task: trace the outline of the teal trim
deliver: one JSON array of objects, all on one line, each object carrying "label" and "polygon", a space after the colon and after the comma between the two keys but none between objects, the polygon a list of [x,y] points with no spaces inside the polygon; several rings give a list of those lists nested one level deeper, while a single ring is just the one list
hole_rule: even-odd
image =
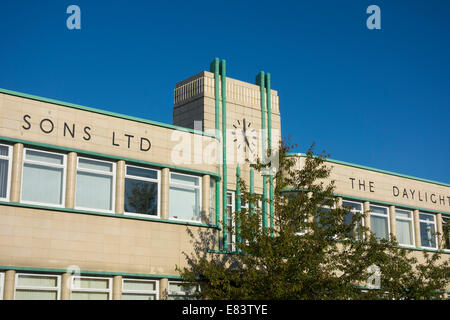
[{"label": "teal trim", "polygon": [[0,136],[0,141],[4,141],[16,143],[21,143],[27,145],[44,148],[51,149],[59,150],[69,152],[75,152],[81,154],[90,155],[95,157],[99,157],[107,159],[124,160],[124,161],[156,167],[173,169],[173,170],[204,175],[208,175],[212,176],[216,179],[220,179],[220,175],[212,172],[186,168],[165,164],[134,159],[130,158],[94,152],[78,149],[59,146],[47,144],[25,140],[18,139],[5,137]]},{"label": "teal trim", "polygon": [[[385,201],[377,200],[361,197],[352,196],[338,193],[333,193],[332,195],[336,197],[341,197],[344,199],[361,201],[363,202],[367,201],[371,203],[376,204],[390,206],[394,206],[400,208],[412,210],[418,210],[422,212],[434,213],[438,213],[450,216],[450,212],[436,210],[420,207],[413,206],[390,202]],[[299,191],[293,188],[287,188],[281,192]],[[302,190],[305,191],[307,190]]]},{"label": "teal trim", "polygon": [[220,184],[218,178],[215,182],[215,194],[216,212],[216,227],[219,228],[220,228]]},{"label": "teal trim", "polygon": [[72,213],[79,214],[85,214],[106,217],[146,221],[182,225],[217,229],[216,225],[202,224],[182,221],[178,221],[166,219],[136,216],[132,215],[121,214],[107,213],[75,209],[67,208],[53,207],[38,205],[27,204],[15,202],[0,201],[0,205],[10,206],[17,207],[33,209],[47,210],[52,211]]},{"label": "teal trim", "polygon": [[227,222],[227,176],[227,167],[226,146],[227,142],[226,131],[226,90],[226,61],[222,59],[221,64],[222,98],[222,150],[223,154],[222,175],[222,180],[223,184],[222,191],[223,189],[222,199],[223,221],[222,219],[223,227],[223,247],[226,251],[227,247],[227,230],[226,226]]},{"label": "teal trim", "polygon": [[[91,275],[114,276],[134,277],[145,278],[166,278],[174,280],[180,280],[183,278],[180,276],[157,274],[131,273],[112,272],[106,271],[81,270],[80,270],[80,275]],[[0,270],[4,270],[5,271],[10,270],[26,272],[47,273],[68,273],[68,269],[48,268],[22,267],[14,266],[0,266]]]},{"label": "teal trim", "polygon": [[[254,170],[252,167],[250,170],[250,195],[253,196],[254,194]],[[250,214],[254,213],[254,206],[253,202],[250,202],[249,204],[249,208]]]},{"label": "teal trim", "polygon": [[[271,77],[270,73],[267,73],[265,78],[266,82],[266,86],[267,94],[266,92],[267,102],[267,108],[268,128],[268,147],[272,152],[272,136],[271,129],[272,125],[271,118]],[[274,205],[273,201],[274,197],[273,180],[273,176],[270,172],[269,181],[269,209],[270,223],[270,227],[273,231],[274,225]],[[272,231],[272,236],[274,235]]]},{"label": "teal trim", "polygon": [[129,116],[112,112],[89,107],[66,102],[56,100],[18,92],[10,90],[0,88],[0,93],[6,94],[19,97],[38,101],[43,102],[50,103],[62,106],[95,113],[114,117],[138,122],[157,126],[170,129],[178,130],[210,137],[212,138],[216,138],[216,136],[212,134],[206,132],[200,131],[178,126],[167,124],[162,123],[154,121],[131,116]]},{"label": "teal trim", "polygon": [[[342,161],[338,160],[330,159],[326,159],[327,162],[335,163],[344,165],[357,168],[368,170],[395,176],[406,178],[423,182],[431,183],[448,187],[450,187],[450,184],[431,180],[407,175],[388,171],[386,170],[378,169],[361,165],[359,165]],[[302,153],[287,153],[286,156],[295,156],[306,157],[306,154]]]}]

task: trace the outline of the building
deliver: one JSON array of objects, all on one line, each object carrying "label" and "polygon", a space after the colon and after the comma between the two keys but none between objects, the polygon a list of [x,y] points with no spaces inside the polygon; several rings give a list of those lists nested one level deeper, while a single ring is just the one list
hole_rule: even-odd
[{"label": "building", "polygon": [[[225,62],[215,58],[210,69],[178,83],[174,94],[173,125],[165,124],[17,92],[0,88],[0,299],[144,299],[183,298],[187,293],[181,289],[175,266],[184,266],[183,252],[191,249],[190,239],[186,232],[187,227],[193,231],[208,228],[216,232],[220,250],[230,250],[233,239],[220,228],[221,221],[229,221],[225,208],[233,209],[237,170],[241,170],[241,177],[250,181],[255,192],[271,197],[271,191],[264,187],[263,178],[255,175],[244,165],[238,165],[244,157],[271,146],[280,136],[281,124],[277,91],[271,89],[270,75],[260,72],[254,85],[227,77]],[[445,256],[450,254],[449,243],[430,235],[432,231],[442,231],[444,224],[450,221],[450,185],[329,159],[333,169],[332,178],[336,180],[337,194],[341,203],[370,213],[365,222],[380,237],[396,234],[402,245],[414,251],[442,249]],[[302,155],[292,154],[302,162]],[[264,223],[270,223],[267,213]]]}]

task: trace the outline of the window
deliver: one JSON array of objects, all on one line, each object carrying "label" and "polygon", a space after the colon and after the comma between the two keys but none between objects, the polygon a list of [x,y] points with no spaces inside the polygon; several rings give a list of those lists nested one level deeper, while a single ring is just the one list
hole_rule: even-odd
[{"label": "window", "polygon": [[233,214],[235,211],[235,195],[234,191],[232,192],[227,192],[227,208],[226,206],[227,212],[227,251],[234,251],[235,247],[235,233],[230,230],[230,229],[234,228]]},{"label": "window", "polygon": [[71,300],[111,300],[112,294],[112,278],[89,277],[77,276],[72,277],[71,294]]},{"label": "window", "polygon": [[0,144],[0,200],[9,200],[10,183],[11,175],[11,156],[12,152],[11,151],[11,147],[7,145]]},{"label": "window", "polygon": [[126,165],[125,186],[125,213],[140,214],[154,216],[159,216],[160,190],[160,172],[157,170],[137,167]]},{"label": "window", "polygon": [[123,279],[122,286],[122,300],[158,300],[158,282],[156,281],[149,280],[127,279]]},{"label": "window", "polygon": [[431,214],[421,213],[420,211],[419,216],[420,229],[421,245],[422,247],[435,249],[437,248],[436,233],[436,226],[435,215]]},{"label": "window", "polygon": [[[363,216],[363,204],[358,202],[348,201],[344,200],[342,203],[343,208],[347,209],[350,211],[344,218],[344,224],[350,225],[354,215],[357,214]],[[353,236],[354,233],[356,239],[359,239],[360,235],[359,236],[358,228],[360,225],[364,226],[364,221],[362,218],[361,221],[356,223],[356,230],[353,231],[349,236]]]},{"label": "window", "polygon": [[4,283],[4,273],[0,273],[0,300],[3,300]]},{"label": "window", "polygon": [[24,151],[22,179],[21,202],[41,204],[57,206],[64,206],[65,186],[65,175],[66,155],[62,154],[40,151],[26,148]]},{"label": "window", "polygon": [[176,173],[170,173],[169,218],[181,220],[199,222],[201,221],[200,213],[201,195],[201,188],[200,177]]},{"label": "window", "polygon": [[443,242],[444,250],[450,251],[450,217],[449,217],[442,215],[442,224],[443,228],[444,244]]},{"label": "window", "polygon": [[400,245],[410,246],[414,246],[414,238],[413,217],[412,212],[407,210],[399,209],[395,208],[396,222],[396,234],[397,240]]},{"label": "window", "polygon": [[110,162],[103,161],[84,158],[79,157],[77,163],[76,189],[75,202],[76,209],[94,209],[99,211],[110,212],[114,211],[115,183],[115,164]]},{"label": "window", "polygon": [[371,230],[377,238],[389,240],[390,225],[389,223],[388,208],[374,205],[370,205],[370,218]]},{"label": "window", "polygon": [[56,300],[60,299],[60,276],[56,275],[49,275],[27,274],[16,274],[15,283],[15,300]]},{"label": "window", "polygon": [[190,286],[186,286],[181,282],[175,282],[169,281],[168,286],[168,300],[194,300],[193,296],[198,289],[198,287],[194,285]]},{"label": "window", "polygon": [[209,224],[214,224],[215,222],[216,199],[215,188],[215,181],[214,179],[210,179],[210,206],[209,220]]}]

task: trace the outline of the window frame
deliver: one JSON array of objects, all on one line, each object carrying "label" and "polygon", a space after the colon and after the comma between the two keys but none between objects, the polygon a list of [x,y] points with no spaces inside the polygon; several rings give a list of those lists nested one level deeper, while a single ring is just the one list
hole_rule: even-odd
[{"label": "window frame", "polygon": [[[228,207],[231,206],[231,212],[227,211],[227,222],[226,224],[227,228],[230,227],[233,229],[235,228],[235,222],[233,218],[233,214],[236,212],[235,209],[236,200],[235,199],[235,191],[229,190],[227,192],[227,208],[226,208],[228,211]],[[234,231],[231,235],[231,242],[228,236],[230,235],[230,231],[226,230],[227,234],[227,251],[235,251],[236,241],[236,234]],[[228,204],[228,196],[231,195],[231,204]],[[230,220],[231,222],[231,226],[229,225],[228,220]],[[228,246],[231,245],[230,247]],[[231,216],[231,220],[230,219]]]},{"label": "window frame", "polygon": [[[437,224],[437,217],[435,214],[419,211],[419,219],[418,219],[420,234],[420,242],[421,248],[431,250],[439,250],[438,245]],[[421,223],[432,224],[434,227],[434,235],[435,247],[431,247],[425,246],[422,244],[422,240]],[[422,220],[420,216],[422,214],[433,217],[433,223],[428,220]]]},{"label": "window frame", "polygon": [[[155,300],[159,300],[159,281],[157,280],[142,279],[132,278],[122,278],[122,289],[121,293],[123,297],[124,294],[145,295],[155,295]],[[155,283],[155,291],[143,290],[134,290],[124,289],[124,284],[126,280],[133,281],[144,282],[151,283],[149,282]]]},{"label": "window frame", "polygon": [[[450,252],[450,230],[449,229],[449,234],[446,236],[448,237],[447,239],[443,239],[444,243],[443,244],[443,251],[446,252]],[[441,215],[442,225],[442,229],[444,229],[444,226],[448,223],[450,228],[450,216],[449,216],[442,214]],[[447,242],[448,240],[449,246],[448,248],[446,248]],[[446,219],[449,222],[445,222]]]},{"label": "window frame", "polygon": [[[174,171],[175,172],[170,172],[169,177],[169,218],[170,220],[187,222],[193,223],[202,224],[202,219],[201,215],[202,207],[202,177],[200,176],[189,174],[182,173]],[[183,219],[175,218],[170,215],[170,190],[172,186],[190,190],[194,189],[198,189],[199,191],[199,209],[198,211],[200,220],[195,220]],[[198,186],[190,186],[186,184],[174,182],[172,182],[172,174],[175,174],[183,176],[192,177],[198,179]]]},{"label": "window frame", "polygon": [[4,272],[0,272],[0,300],[3,300],[4,292],[4,286],[5,282],[4,281],[5,277],[5,273]]},{"label": "window frame", "polygon": [[[405,244],[398,242],[401,247],[402,246],[413,248],[415,247],[415,234],[414,219],[414,215],[412,210],[402,209],[404,208],[397,208],[396,206],[395,211],[395,222],[397,227],[397,221],[397,220],[408,221],[410,222],[410,228],[412,236],[412,244]],[[397,217],[397,213],[398,209],[400,211],[407,212],[410,214],[410,218]],[[399,229],[397,228],[396,229],[396,234],[397,233]],[[397,239],[397,242],[398,240],[397,234],[395,235]]]},{"label": "window frame", "polygon": [[[63,208],[65,207],[66,186],[67,174],[67,154],[63,153],[56,152],[38,149],[36,148],[31,148],[25,147],[27,148],[23,148],[23,154],[21,170],[21,175],[20,198],[20,203],[54,207]],[[24,171],[25,163],[29,163],[37,165],[45,166],[55,168],[62,168],[63,177],[61,194],[62,202],[61,204],[54,204],[42,202],[31,201],[23,200],[23,191]],[[63,164],[61,165],[54,164],[37,161],[31,160],[26,160],[26,152],[27,150],[35,151],[48,154],[58,155],[63,157]]]},{"label": "window frame", "polygon": [[[182,299],[185,300],[194,300],[194,298],[192,296],[179,294],[176,293],[180,291],[174,292],[176,291],[170,291],[170,284],[181,284],[181,285],[185,282],[181,281],[168,281],[167,299],[168,301],[169,299],[170,301],[169,296],[188,297],[188,298],[190,297],[192,299]],[[200,290],[199,286],[197,285],[193,285],[194,288],[195,286],[197,291]]]},{"label": "window frame", "polygon": [[[124,214],[126,215],[142,217],[161,218],[161,170],[152,168],[150,168],[128,164],[125,165],[124,186],[124,197],[126,190],[126,180],[127,178],[149,182],[156,182],[158,186],[157,197],[157,215],[152,215],[140,213],[127,212],[125,209],[125,197],[124,200]],[[127,174],[127,167],[131,167],[135,168],[148,170],[152,170],[157,172],[157,179],[141,177]]]},{"label": "window frame", "polygon": [[[391,235],[390,216],[390,211],[388,207],[372,204],[370,204],[369,207],[369,213],[371,225],[369,226],[372,233],[376,235],[373,231],[372,228],[371,216],[385,217],[387,220],[387,234],[386,232],[387,238],[385,238],[384,239],[389,241],[391,238],[390,233]],[[376,207],[385,209],[386,211],[386,215],[378,213],[372,212],[371,208],[373,207]],[[379,238],[379,239],[383,239],[384,238]]]},{"label": "window frame", "polygon": [[11,145],[0,143],[0,146],[3,146],[8,148],[8,156],[6,156],[0,155],[0,159],[9,161],[8,162],[8,169],[7,178],[6,193],[6,197],[0,197],[0,201],[9,201],[10,199],[11,180],[13,156],[12,151],[13,149]]},{"label": "window frame", "polygon": [[[70,282],[70,295],[69,299],[72,300],[72,294],[73,292],[80,293],[107,293],[108,295],[108,299],[106,300],[112,300],[113,290],[113,286],[112,288],[113,282],[111,277],[101,277],[89,276],[75,275],[77,276],[72,276]],[[75,283],[75,279],[87,279],[104,280],[108,280],[108,289],[86,288],[75,288],[74,283]]]},{"label": "window frame", "polygon": [[[56,300],[61,300],[61,275],[53,274],[49,274],[27,273],[16,273],[15,275],[14,290],[14,300],[16,300],[16,296],[17,290],[23,290],[44,291],[55,291],[57,292],[57,296]],[[24,286],[18,286],[19,281],[19,276],[24,276],[29,276],[55,278],[57,279],[57,287],[44,287]]]},{"label": "window frame", "polygon": [[[99,159],[82,156],[77,156],[75,175],[75,185],[74,204],[74,208],[76,209],[90,211],[94,211],[108,213],[115,213],[116,185],[116,162],[112,161],[104,160],[99,160]],[[112,176],[112,182],[111,205],[112,210],[106,210],[102,209],[92,208],[77,206],[76,201],[76,194],[78,178],[78,171],[96,174],[102,174],[106,176]],[[82,159],[112,164],[112,172],[109,173],[104,171],[95,170],[91,169],[79,168],[79,160]]]},{"label": "window frame", "polygon": [[[355,204],[360,205],[361,209],[360,210],[362,217],[360,222],[362,227],[365,227],[364,210],[364,203],[362,202],[354,201],[352,200],[342,199],[342,208],[345,209],[344,202],[351,203]],[[355,229],[354,231],[356,240],[364,240],[365,238],[365,234],[363,233],[361,234],[362,238],[363,239],[359,239],[359,235],[360,233],[359,231]],[[350,211],[350,212],[353,216],[356,211],[357,211],[353,206]],[[349,238],[345,238],[343,239],[347,239]],[[358,228],[357,225],[356,228]]]}]

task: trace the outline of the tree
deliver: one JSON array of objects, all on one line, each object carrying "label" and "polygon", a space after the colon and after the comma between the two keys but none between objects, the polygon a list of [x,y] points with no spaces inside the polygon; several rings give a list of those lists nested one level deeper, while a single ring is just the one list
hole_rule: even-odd
[{"label": "tree", "polygon": [[[379,239],[361,223],[364,214],[353,213],[347,208],[339,207],[333,194],[334,183],[327,180],[331,169],[326,166],[326,154],[315,155],[312,146],[306,155],[304,166],[298,168],[295,157],[286,156],[291,147],[282,143],[280,149],[279,168],[274,176],[273,227],[261,228],[261,209],[256,205],[262,196],[249,193],[245,181],[241,180],[241,201],[252,204],[251,209],[244,208],[233,215],[234,224],[238,228],[230,228],[230,232],[236,235],[235,253],[223,253],[213,251],[216,236],[209,231],[201,231],[196,237],[191,231],[194,247],[193,253],[186,253],[187,267],[177,268],[186,283],[199,285],[201,289],[196,293],[196,297],[202,299],[418,299],[436,299],[449,283],[450,275],[449,261],[441,258],[439,253],[423,253],[423,261],[419,262],[407,249],[399,247],[394,236],[389,240]],[[259,162],[253,166],[259,172],[265,167]]]}]

